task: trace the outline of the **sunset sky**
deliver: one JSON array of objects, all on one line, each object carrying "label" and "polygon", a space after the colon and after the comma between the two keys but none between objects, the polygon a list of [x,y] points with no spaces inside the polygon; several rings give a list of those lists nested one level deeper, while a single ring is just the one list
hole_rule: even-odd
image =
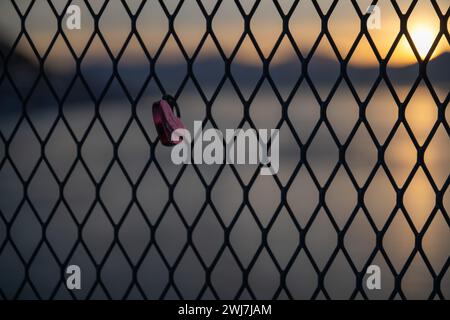
[{"label": "sunset sky", "polygon": [[[419,1],[408,22],[408,28],[412,38],[421,56],[425,57],[439,32],[439,19],[430,1]],[[360,29],[360,21],[350,0],[340,0],[334,10],[329,23],[330,32],[342,56],[346,56]],[[282,21],[272,1],[261,1],[251,22],[252,31],[264,55],[268,58],[282,30]],[[304,55],[308,54],[321,29],[321,23],[318,13],[311,1],[300,1],[290,21],[290,30],[298,46]],[[182,6],[175,21],[175,29],[188,54],[192,55],[205,31],[205,20],[195,0],[186,0]],[[223,1],[213,21],[214,31],[226,55],[230,55],[243,31],[243,19],[234,1]],[[151,54],[155,53],[167,31],[168,22],[158,1],[148,1],[140,15],[138,22],[139,32]],[[130,20],[120,1],[111,1],[101,18],[100,27],[114,54],[118,53],[130,31]],[[26,26],[39,51],[43,54],[56,30],[56,22],[46,1],[37,1],[30,13]],[[400,21],[390,0],[383,0],[378,3],[381,10],[381,29],[369,31],[381,55],[385,57],[399,31]],[[20,23],[18,17],[9,1],[2,1],[0,5],[0,34],[11,42],[20,30]],[[67,35],[78,54],[82,51],[93,29],[93,21],[82,0],[77,0],[72,3],[80,4],[83,14],[81,31],[67,31]],[[352,57],[351,64],[362,66],[372,66],[378,64],[365,36]],[[404,36],[389,63],[396,66],[414,63],[416,59]],[[248,36],[236,58],[239,62],[252,63],[259,63],[258,56]],[[161,54],[160,61],[170,61],[183,58],[172,36]],[[295,54],[289,41],[285,37],[275,57],[274,63],[280,63]],[[51,60],[64,62],[70,56],[62,41],[58,41],[51,56]],[[126,55],[133,62],[144,58],[142,51],[133,38]],[[210,37],[201,52],[201,57],[205,57],[217,55],[217,50]],[[89,52],[100,59],[104,58],[104,50],[97,38]],[[442,36],[433,57],[450,50],[449,41]],[[318,49],[319,54],[333,56],[328,40],[323,38]],[[286,14],[291,9],[292,0],[279,0],[280,5]],[[243,8],[248,14],[254,4],[254,0],[241,0]],[[411,0],[398,0],[399,7],[404,13],[408,9]],[[442,12],[446,12],[449,8],[450,0],[438,0]],[[165,1],[168,11],[173,12],[178,4],[175,0]],[[203,0],[206,10],[210,13],[216,2],[212,0]],[[130,8],[134,13],[141,2],[137,0],[129,0]],[[325,13],[329,8],[332,0],[320,1],[321,8]],[[370,0],[357,1],[364,12],[370,4]],[[29,2],[29,0],[17,1],[23,13]],[[21,41],[19,48],[24,51],[31,51],[26,41]],[[103,1],[90,1],[95,10],[99,10]],[[58,10],[62,10],[65,1],[55,1]]]}]

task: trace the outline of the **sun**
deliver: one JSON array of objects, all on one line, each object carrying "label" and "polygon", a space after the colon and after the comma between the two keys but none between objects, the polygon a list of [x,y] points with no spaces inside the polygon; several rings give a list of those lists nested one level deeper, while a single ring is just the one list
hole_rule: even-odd
[{"label": "sun", "polygon": [[435,34],[432,28],[428,26],[424,25],[418,25],[413,27],[410,33],[414,44],[416,47],[418,52],[422,58],[425,58],[429,53],[435,39]]}]

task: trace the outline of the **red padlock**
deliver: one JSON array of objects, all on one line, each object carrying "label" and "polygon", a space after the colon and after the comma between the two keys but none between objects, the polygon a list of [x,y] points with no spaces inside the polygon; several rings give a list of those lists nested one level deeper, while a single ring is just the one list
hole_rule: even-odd
[{"label": "red padlock", "polygon": [[[177,104],[175,100],[170,96],[164,96],[162,100],[153,104],[153,118],[161,143],[165,146],[173,146],[178,144],[183,140],[179,139],[178,141],[172,141],[172,134],[178,129],[185,129],[184,125],[180,119],[180,112]],[[178,116],[174,115],[174,110],[177,112]]]}]

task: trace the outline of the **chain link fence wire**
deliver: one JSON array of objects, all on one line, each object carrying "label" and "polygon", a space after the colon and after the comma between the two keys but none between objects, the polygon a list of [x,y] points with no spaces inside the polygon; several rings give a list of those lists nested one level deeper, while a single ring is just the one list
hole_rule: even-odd
[{"label": "chain link fence wire", "polygon": [[[94,1],[10,0],[3,3],[2,21],[16,21],[19,26],[8,45],[2,43],[0,53],[1,122],[0,145],[0,299],[248,299],[334,299],[404,299],[416,297],[435,299],[449,299],[449,220],[448,210],[449,162],[445,155],[439,171],[433,171],[427,157],[432,150],[447,154],[450,131],[448,123],[449,82],[440,89],[429,75],[435,51],[442,42],[448,46],[450,39],[448,30],[449,2],[432,0],[428,3],[439,23],[439,31],[425,56],[407,26],[420,1],[410,1],[406,6],[394,0],[383,3],[398,17],[399,29],[384,56],[367,26],[366,7],[382,1],[348,1],[358,31],[344,56],[330,25],[342,2],[330,1],[327,7],[317,1],[150,1]],[[271,109],[263,120],[288,133],[295,154],[289,170],[260,182],[259,168],[240,168],[234,164],[206,168],[199,165],[169,166],[169,151],[160,144],[151,123],[151,100],[171,93],[179,102],[184,120],[202,120],[204,127],[222,128],[219,105],[226,104],[224,115],[238,115],[235,128],[260,128],[254,115],[262,92],[270,92],[278,114]],[[418,67],[402,98],[389,65],[402,42],[408,43]],[[376,73],[363,98],[351,70],[351,61],[364,41],[376,63]],[[308,4],[319,21],[319,32],[306,53],[292,30],[292,23]],[[336,78],[329,82],[329,91],[324,95],[312,68],[322,44],[327,43],[337,64]],[[435,115],[426,134],[419,138],[407,110],[416,103],[418,90],[425,90]],[[381,91],[395,106],[395,118],[383,140],[370,118],[372,103]],[[232,47],[224,48],[222,35],[226,30],[215,28],[215,21],[224,17],[223,6],[231,6],[243,27]],[[252,24],[268,2],[272,7],[271,15],[279,19],[280,33],[272,42],[258,36]],[[346,103],[356,105],[344,140],[331,112],[342,86],[348,88]],[[82,5],[83,21],[91,20],[91,31],[87,38],[71,38],[75,32],[65,29],[66,10],[73,2]],[[183,14],[194,20],[187,6],[195,6],[198,20],[205,26],[195,46],[186,46],[185,38],[195,36],[177,25]],[[120,7],[128,26],[123,34],[110,34],[101,24],[111,7]],[[354,167],[367,160],[361,151],[353,162],[348,156],[362,131],[373,156],[364,175]],[[317,117],[300,121],[293,116],[297,94],[307,88],[311,97],[300,105],[314,105]],[[366,287],[367,269],[372,264],[381,266],[383,291],[375,293]],[[81,265],[83,290],[66,290],[66,266]],[[273,69],[280,46],[292,48],[295,63],[277,73]],[[244,49],[249,47],[261,69],[254,74],[251,67],[236,71],[235,64]],[[37,17],[54,21],[46,38],[36,36],[28,21]],[[217,54],[203,74],[196,67],[206,45]],[[123,64],[134,60],[127,48],[136,47],[146,63],[123,73]],[[160,66],[160,60],[169,45],[177,48],[179,64]],[[143,28],[140,24],[150,18],[143,11],[159,16],[163,23]],[[87,67],[85,62],[95,50],[103,53],[102,59]],[[409,163],[388,161],[392,153],[412,159]],[[347,215],[338,214],[332,204],[343,200]],[[146,33],[161,33],[159,42],[146,42]],[[324,133],[334,153],[321,147]],[[56,60],[53,52],[64,52],[70,59]],[[374,201],[368,199],[372,187],[379,182]],[[48,66],[52,62],[65,71],[60,75]],[[221,94],[232,91],[233,99],[221,101]],[[380,106],[378,118],[388,118],[388,112]],[[332,161],[328,169],[321,169],[320,161]],[[385,216],[380,218],[379,208],[386,208]],[[403,181],[399,182],[396,172],[403,172]],[[365,78],[370,72],[365,70],[357,79]],[[407,143],[397,143],[400,133]],[[238,113],[231,111],[236,105],[242,107]],[[293,73],[290,87],[284,84]],[[308,125],[309,134],[299,133]],[[300,215],[309,206],[310,214]],[[413,200],[426,198],[425,204]],[[429,210],[417,213],[417,207]],[[195,99],[187,92],[196,92]]]}]

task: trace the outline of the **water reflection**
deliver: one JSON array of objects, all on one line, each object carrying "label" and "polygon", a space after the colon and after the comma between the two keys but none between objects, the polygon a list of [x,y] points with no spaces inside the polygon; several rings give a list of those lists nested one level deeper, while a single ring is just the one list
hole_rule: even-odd
[{"label": "water reflection", "polygon": [[[138,105],[139,122],[133,121],[131,129],[118,147],[120,160],[129,177],[123,174],[118,163],[114,164],[100,191],[101,203],[95,203],[95,185],[92,180],[101,181],[105,171],[111,164],[114,147],[100,122],[96,123],[80,151],[84,161],[80,162],[70,134],[62,125],[46,147],[45,152],[59,180],[64,181],[70,167],[75,167],[63,190],[64,202],[58,201],[58,187],[53,175],[42,162],[26,193],[34,208],[22,202],[23,189],[13,167],[7,160],[0,171],[0,208],[9,222],[18,206],[20,213],[10,233],[21,252],[33,252],[43,232],[33,212],[45,221],[53,209],[57,208],[46,233],[60,261],[64,262],[77,239],[76,223],[83,224],[82,236],[96,263],[105,263],[101,278],[114,298],[123,297],[130,279],[131,267],[116,244],[110,257],[103,259],[114,240],[113,223],[121,226],[119,237],[134,264],[145,254],[139,273],[142,289],[148,297],[157,298],[167,288],[167,265],[177,264],[175,280],[178,289],[188,298],[196,298],[205,281],[205,274],[202,265],[191,248],[184,251],[187,240],[186,225],[196,224],[192,238],[206,265],[217,263],[211,280],[220,298],[233,298],[239,290],[242,277],[240,268],[252,267],[249,279],[251,293],[245,288],[240,297],[271,298],[279,285],[278,267],[283,269],[292,258],[300,240],[296,225],[310,228],[305,240],[314,262],[301,250],[288,274],[287,286],[294,298],[310,298],[317,284],[316,268],[323,268],[336,248],[337,234],[327,212],[318,206],[319,193],[308,167],[297,168],[300,158],[299,149],[287,124],[281,128],[281,182],[287,184],[295,172],[287,197],[290,209],[278,208],[282,201],[280,189],[271,177],[258,177],[249,196],[251,207],[242,207],[243,193],[239,182],[230,167],[224,168],[212,191],[213,206],[206,202],[205,190],[193,167],[180,168],[170,162],[170,149],[158,147],[156,151],[157,162],[149,163],[151,152],[145,136],[154,139],[156,134],[151,121],[151,103],[157,96],[149,96]],[[435,216],[424,238],[423,248],[435,272],[439,273],[449,256],[450,232],[444,213],[434,210],[436,198],[434,187],[441,189],[450,172],[449,136],[441,125],[426,153],[425,160],[436,186],[421,168],[415,174],[405,195],[404,204],[415,228],[420,231],[433,211]],[[378,169],[364,199],[375,225],[381,230],[391,213],[396,215],[382,243],[396,271],[400,272],[413,249],[415,240],[404,211],[395,211],[396,194],[383,167]],[[346,171],[341,167],[326,197],[327,207],[338,227],[343,229],[356,206],[357,192]],[[386,154],[386,161],[398,187],[403,185],[417,160],[416,150],[405,129],[400,125]],[[364,212],[359,210],[345,237],[345,246],[357,269],[362,270],[375,247],[375,235]],[[346,158],[359,186],[364,185],[376,162],[377,152],[374,143],[363,129],[352,143]],[[337,147],[324,126],[325,134],[317,136],[307,160],[320,184],[325,184],[337,162]],[[319,116],[317,103],[306,87],[299,90],[299,96],[288,111],[292,122],[301,140],[307,141]],[[380,88],[367,112],[377,137],[382,145],[396,120],[397,110],[384,86]],[[38,142],[29,130],[20,130],[9,147],[9,154],[25,180],[39,159]],[[407,116],[416,137],[423,143],[436,119],[433,102],[422,87],[413,98]],[[326,276],[326,287],[332,298],[348,298],[353,292],[355,277],[345,256],[340,252]],[[427,298],[432,289],[432,278],[421,256],[417,255],[403,281],[402,288],[408,297]],[[0,275],[0,286],[8,297],[16,291],[23,278],[22,264],[8,243],[0,259]],[[58,267],[53,256],[44,246],[32,268],[31,277],[48,295],[58,282]],[[243,113],[232,91],[225,91],[212,109],[221,129],[236,126]],[[328,115],[341,140],[345,142],[357,119],[350,115],[356,111],[346,107],[353,102],[349,96],[342,95],[336,110]],[[273,118],[281,109],[273,100],[273,92],[266,90],[260,92],[258,102],[251,110],[258,123],[276,123]],[[105,123],[117,139],[121,132],[117,129],[129,118],[130,106],[123,102],[108,102],[101,109],[111,110]],[[199,96],[193,92],[185,92],[179,102],[183,107],[184,119],[190,130],[193,122],[206,116]],[[78,264],[87,270],[86,283],[79,297],[85,297],[94,283],[93,264],[83,246],[78,246],[70,263]],[[388,298],[392,292],[394,279],[384,257],[378,252],[373,262],[383,269],[383,289],[379,292],[367,292],[372,298]],[[92,117],[91,109],[78,105],[67,120],[75,132],[82,132],[87,118]],[[269,247],[277,262],[273,263],[265,247],[257,259],[252,261],[261,244],[262,235],[259,226],[271,226],[268,237]],[[211,182],[220,167],[214,166],[198,166],[207,183]],[[245,184],[254,175],[256,167],[236,166]],[[159,247],[145,248],[152,231],[145,225],[147,220],[157,227],[154,235]],[[224,240],[222,225],[230,229],[230,247],[216,258]],[[174,182],[179,171],[183,172],[174,193],[176,205],[169,202],[169,184]],[[139,185],[135,194],[140,204],[134,204],[131,183]],[[1,118],[1,130],[11,125],[9,118]],[[105,297],[99,286],[94,291],[94,298]],[[166,298],[177,297],[172,287],[168,289]],[[26,288],[23,296],[33,298],[33,292]],[[51,114],[42,115],[36,121],[47,121]],[[62,288],[57,297],[64,298],[67,294]],[[139,298],[140,293],[134,288],[131,296]],[[180,252],[185,252],[183,259],[176,261]],[[0,231],[5,229],[4,221],[0,221]],[[448,204],[448,191],[443,202]],[[307,223],[317,214],[312,225]],[[279,217],[272,221],[275,211]],[[444,278],[442,288],[449,281]],[[123,221],[124,212],[130,212]]]}]

